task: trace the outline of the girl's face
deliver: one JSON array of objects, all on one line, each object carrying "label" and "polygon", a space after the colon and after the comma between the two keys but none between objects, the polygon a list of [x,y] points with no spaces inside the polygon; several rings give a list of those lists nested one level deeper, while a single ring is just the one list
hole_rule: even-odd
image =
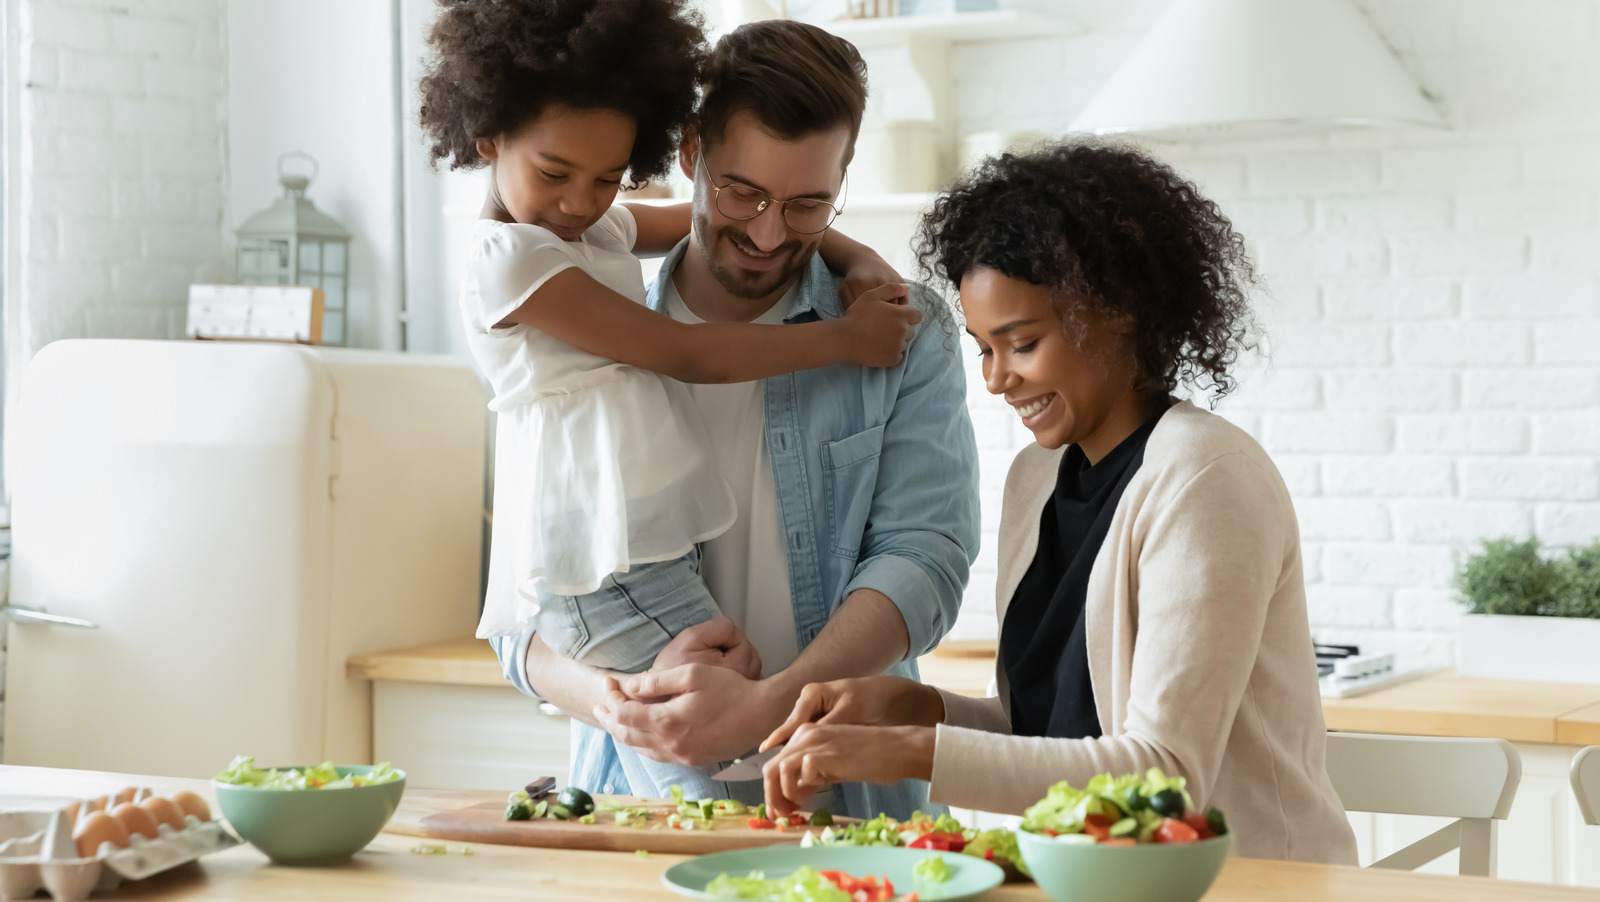
[{"label": "girl's face", "polygon": [[1051,288],[1005,276],[981,265],[964,275],[958,289],[968,331],[979,346],[988,392],[1005,397],[1041,446],[1049,449],[1079,443],[1092,465],[1138,428],[1146,417],[1145,405],[1132,387],[1135,368],[1120,335],[1099,314],[1085,310],[1080,314],[1081,326],[1069,334],[1051,302]]},{"label": "girl's face", "polygon": [[577,240],[612,205],[632,154],[636,130],[635,120],[619,112],[606,109],[578,109],[551,103],[539,115],[514,131],[476,141],[480,156],[492,162],[492,214],[506,221],[542,226],[568,241]]}]

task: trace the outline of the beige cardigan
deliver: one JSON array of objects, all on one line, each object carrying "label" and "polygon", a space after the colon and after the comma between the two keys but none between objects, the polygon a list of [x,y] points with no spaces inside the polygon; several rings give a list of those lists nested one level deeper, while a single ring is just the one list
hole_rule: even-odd
[{"label": "beige cardigan", "polygon": [[[1140,772],[1152,766],[1185,778],[1197,805],[1222,808],[1236,837],[1234,852],[1249,857],[1356,864],[1355,839],[1323,764],[1326,740],[1305,599],[1298,528],[1288,491],[1268,455],[1249,435],[1221,418],[1183,401],[1168,410],[1149,437],[1142,464],[1125,489],[1090,575],[1086,605],[1086,638],[1092,689],[1104,737],[1077,740],[1009,735],[1007,674],[997,665],[998,697],[976,699],[942,691],[946,720],[937,729],[931,800],[959,807],[1019,814],[1061,779],[1080,787],[1094,774]],[[1000,526],[997,606],[1001,624],[1012,595],[1035,555],[1041,512],[1055,485],[1062,454],[1034,444],[1019,453],[1007,478]]]}]

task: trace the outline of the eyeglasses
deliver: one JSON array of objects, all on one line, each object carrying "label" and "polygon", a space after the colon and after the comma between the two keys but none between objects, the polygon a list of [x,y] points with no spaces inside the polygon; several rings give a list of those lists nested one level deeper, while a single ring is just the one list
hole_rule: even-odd
[{"label": "eyeglasses", "polygon": [[825,231],[843,210],[843,199],[847,191],[847,173],[841,188],[839,207],[823,199],[806,197],[777,200],[761,190],[735,182],[719,186],[712,181],[703,159],[703,154],[698,154],[696,163],[706,174],[707,180],[714,192],[714,206],[724,217],[736,221],[748,221],[756,218],[776,204],[787,227],[796,233],[813,234]]}]

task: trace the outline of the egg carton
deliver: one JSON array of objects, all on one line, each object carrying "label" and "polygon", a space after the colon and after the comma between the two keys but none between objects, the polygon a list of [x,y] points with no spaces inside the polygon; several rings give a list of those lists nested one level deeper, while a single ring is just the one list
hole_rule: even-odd
[{"label": "egg carton", "polygon": [[127,849],[110,842],[102,843],[95,856],[86,859],[77,855],[69,819],[65,810],[0,811],[0,901],[30,899],[42,889],[58,902],[73,902],[87,898],[92,892],[113,890],[125,880],[138,880],[240,843],[216,821],[203,821],[192,815],[186,816],[186,825],[181,831],[160,823],[156,839],[134,834]]}]

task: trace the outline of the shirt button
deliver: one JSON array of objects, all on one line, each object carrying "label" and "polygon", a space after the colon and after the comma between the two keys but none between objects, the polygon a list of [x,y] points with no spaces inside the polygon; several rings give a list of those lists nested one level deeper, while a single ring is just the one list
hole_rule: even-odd
[{"label": "shirt button", "polygon": [[608,783],[609,784],[604,785],[603,790],[602,790],[604,794],[611,794],[613,791],[613,785]]}]

